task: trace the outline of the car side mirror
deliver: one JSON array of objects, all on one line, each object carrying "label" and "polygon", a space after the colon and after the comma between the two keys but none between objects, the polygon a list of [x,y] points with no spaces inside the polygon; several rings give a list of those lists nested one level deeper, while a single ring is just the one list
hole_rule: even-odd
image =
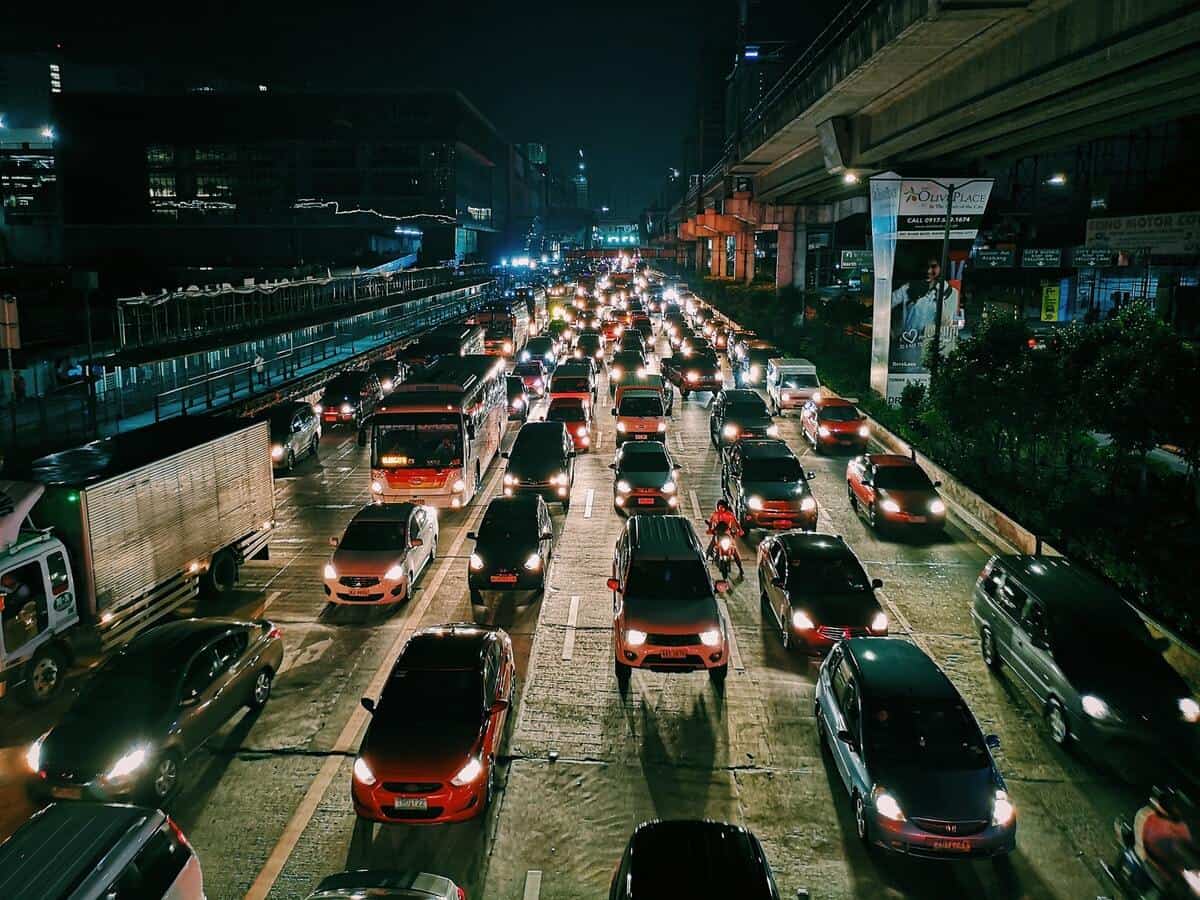
[{"label": "car side mirror", "polygon": [[411,538],[410,545],[413,548],[417,548],[423,546],[423,539],[419,537]]},{"label": "car side mirror", "polygon": [[376,708],[376,704],[374,699],[367,697],[362,697],[360,702],[363,708],[370,714],[374,714]]},{"label": "car side mirror", "polygon": [[472,540],[477,540],[477,535],[475,531],[469,531],[466,535],[467,539]]},{"label": "car side mirror", "polygon": [[672,465],[672,469],[674,470],[678,470],[682,469],[682,465],[679,463],[673,463]]},{"label": "car side mirror", "polygon": [[992,733],[985,736],[985,744],[989,750],[996,750],[1000,748],[1001,742],[999,735]]},{"label": "car side mirror", "polygon": [[932,483],[934,488],[939,488],[942,486],[942,482],[940,480],[936,480]]},{"label": "car side mirror", "polygon": [[619,593],[621,592],[620,580],[614,577],[607,578],[606,584],[607,588],[614,592]]},{"label": "car side mirror", "polygon": [[616,471],[618,466],[614,463],[610,463],[607,467],[612,470]]},{"label": "car side mirror", "polygon": [[504,698],[497,698],[490,708],[490,713],[494,714],[499,713],[505,710],[509,707],[509,701]]},{"label": "car side mirror", "polygon": [[553,540],[554,536],[552,532],[545,532],[540,535],[540,540]]},{"label": "car side mirror", "polygon": [[857,751],[857,742],[853,735],[847,730],[839,730],[837,734],[838,739],[847,745],[853,750]]},{"label": "car side mirror", "polygon": [[731,589],[731,585],[729,581],[725,580],[719,580],[714,583],[715,590],[720,594],[728,593]]},{"label": "car side mirror", "polygon": [[339,538],[335,536],[331,536],[329,539],[330,546],[336,548],[339,544]]},{"label": "car side mirror", "polygon": [[816,474],[815,470],[808,470],[806,473],[806,478],[809,480],[815,478]]},{"label": "car side mirror", "polygon": [[871,581],[871,585],[873,589],[879,589],[883,587],[884,583],[882,579],[878,578],[873,578]]},{"label": "car side mirror", "polygon": [[501,455],[501,458],[506,459],[506,460],[510,458],[510,455],[508,451],[502,451],[500,455]]},{"label": "car side mirror", "polygon": [[612,416],[616,416],[617,414],[617,410],[614,406],[613,408],[611,408],[610,412]]}]

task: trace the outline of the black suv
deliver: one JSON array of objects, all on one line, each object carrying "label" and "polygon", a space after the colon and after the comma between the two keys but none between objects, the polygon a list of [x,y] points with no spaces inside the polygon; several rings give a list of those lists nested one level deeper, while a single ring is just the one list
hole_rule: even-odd
[{"label": "black suv", "polygon": [[573,482],[576,455],[573,442],[565,423],[552,421],[528,422],[520,429],[510,451],[501,454],[509,462],[502,480],[504,496],[524,494],[537,494],[547,501],[561,503],[565,513],[570,507],[570,493]]},{"label": "black suv", "polygon": [[742,900],[780,900],[780,894],[762,846],[754,834],[742,826],[708,820],[657,820],[641,824],[633,833],[612,880],[608,900],[639,900],[643,898],[684,897],[718,897]]},{"label": "black suv", "polygon": [[365,420],[373,414],[384,393],[378,377],[372,371],[351,371],[341,373],[327,383],[317,408],[324,424],[331,427],[340,424],[353,424],[356,429],[361,429]]},{"label": "black suv", "polygon": [[523,422],[527,421],[532,400],[528,394],[522,376],[507,375],[506,380],[508,420],[519,420]]},{"label": "black suv", "polygon": [[468,582],[473,613],[477,623],[486,616],[485,592],[530,591],[540,593],[545,588],[545,575],[552,552],[554,536],[549,510],[542,497],[534,493],[495,498],[489,503],[477,532],[469,532],[467,538],[476,542],[468,564]]},{"label": "black suv", "polygon": [[858,558],[841,536],[821,533],[787,532],[767,537],[758,546],[758,571],[763,611],[775,617],[785,649],[795,645],[808,652],[825,652],[840,640],[861,636],[885,636],[888,632],[888,620],[874,592],[883,586],[881,579],[870,579]]},{"label": "black suv", "polygon": [[818,517],[818,505],[807,481],[815,473],[805,471],[799,460],[783,440],[771,438],[749,438],[733,444],[724,456],[722,468],[722,488],[743,528],[787,529],[800,528],[810,531],[816,528]]},{"label": "black suv", "polygon": [[764,385],[769,359],[782,357],[783,353],[774,345],[764,341],[753,340],[748,342],[735,368],[734,377],[737,385],[743,387],[750,385]]},{"label": "black suv", "polygon": [[718,393],[712,404],[710,415],[710,438],[715,447],[725,447],[745,438],[760,437],[779,437],[779,428],[773,421],[769,411],[760,395],[749,389],[726,389]]}]

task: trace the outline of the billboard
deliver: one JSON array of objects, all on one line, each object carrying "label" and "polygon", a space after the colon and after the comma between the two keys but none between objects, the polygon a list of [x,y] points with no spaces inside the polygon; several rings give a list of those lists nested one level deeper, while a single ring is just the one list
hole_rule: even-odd
[{"label": "billboard", "polygon": [[1182,212],[1088,219],[1086,227],[1086,247],[1125,251],[1151,250],[1155,255],[1192,255],[1200,253],[1200,211]]},{"label": "billboard", "polygon": [[[871,377],[871,387],[892,403],[898,402],[903,389],[910,382],[928,382],[927,355],[935,335],[939,336],[943,354],[952,348],[958,329],[962,273],[990,195],[992,179],[971,179],[954,186],[953,198],[948,198],[948,187],[955,179],[904,179],[892,172],[870,179],[871,217],[875,274]],[[947,202],[950,206],[948,267],[944,277],[941,269],[942,243],[947,233]],[[939,289],[941,293],[941,317],[937,316]]]}]

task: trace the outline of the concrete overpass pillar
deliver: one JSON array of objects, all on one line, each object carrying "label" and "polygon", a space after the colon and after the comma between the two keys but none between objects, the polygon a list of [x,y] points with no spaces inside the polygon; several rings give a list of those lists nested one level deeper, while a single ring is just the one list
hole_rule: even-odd
[{"label": "concrete overpass pillar", "polygon": [[797,224],[793,226],[781,225],[778,234],[776,269],[776,284],[778,288],[794,285],[799,290],[804,290],[806,279],[807,242],[806,225]]},{"label": "concrete overpass pillar", "polygon": [[747,282],[753,281],[755,268],[754,243],[754,233],[750,231],[743,231],[736,234],[736,250],[734,274],[736,280]]},{"label": "concrete overpass pillar", "polygon": [[712,239],[713,251],[712,249],[710,274],[714,277],[724,277],[726,264],[726,236],[722,233],[718,232],[713,235]]}]

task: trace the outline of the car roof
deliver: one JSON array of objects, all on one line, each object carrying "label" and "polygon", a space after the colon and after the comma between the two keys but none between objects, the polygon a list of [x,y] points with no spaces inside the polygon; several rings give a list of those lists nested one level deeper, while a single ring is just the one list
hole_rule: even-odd
[{"label": "car roof", "polygon": [[128,653],[127,659],[133,656],[141,657],[148,654],[164,661],[165,667],[174,662],[181,665],[206,644],[232,627],[251,627],[252,623],[230,618],[207,618],[193,618],[170,622],[152,627],[133,638],[115,659]]},{"label": "car roof", "polygon": [[540,438],[546,436],[552,431],[560,434],[566,429],[563,423],[555,421],[531,421],[522,425],[517,434],[518,439],[524,434],[528,433]]},{"label": "car roof", "polygon": [[854,556],[853,552],[840,535],[816,532],[788,531],[777,535],[776,539],[783,545],[789,559],[806,558]]},{"label": "car roof", "polygon": [[52,803],[34,815],[0,846],[0,896],[61,898],[81,896],[77,891],[94,872],[104,858],[130,838],[161,826],[166,817],[160,810],[143,807],[75,801],[68,803]]},{"label": "car roof", "polygon": [[889,466],[898,467],[906,467],[919,468],[916,462],[908,457],[896,454],[870,454],[867,459],[874,465],[878,467],[885,467]]},{"label": "car roof", "polygon": [[667,449],[664,442],[655,440],[641,441],[627,442],[620,447],[617,452],[623,457],[629,455],[634,455],[652,452],[660,454],[666,453]]},{"label": "car roof", "polygon": [[761,396],[755,390],[744,388],[730,388],[723,391],[727,401],[732,402],[741,402],[753,400],[763,403]]},{"label": "car roof", "polygon": [[842,642],[845,652],[853,658],[863,696],[874,699],[906,697],[930,700],[957,700],[961,698],[945,674],[923,650],[905,639],[888,637],[853,638]]},{"label": "car roof", "polygon": [[823,408],[844,407],[849,407],[853,408],[857,405],[843,397],[829,396],[822,395],[816,399],[816,405]]},{"label": "car roof", "polygon": [[1095,615],[1099,603],[1128,606],[1118,591],[1095,576],[1062,557],[1037,556],[1024,554],[1004,554],[997,556],[1003,567],[1014,575],[1056,614],[1074,611]]},{"label": "car roof", "polygon": [[334,898],[348,898],[385,897],[392,896],[392,892],[402,892],[405,897],[420,894],[438,898],[447,896],[453,883],[443,876],[412,870],[360,869],[336,873],[322,879],[308,900],[323,900],[327,897]]},{"label": "car roof", "polygon": [[744,458],[758,459],[763,458],[787,458],[795,455],[786,442],[780,439],[765,438],[743,439],[737,446],[739,454]]},{"label": "car roof", "polygon": [[740,900],[757,900],[776,896],[767,873],[769,868],[761,845],[753,834],[743,826],[708,820],[655,820],[638,826],[629,841],[630,868],[630,893],[633,897],[692,896],[736,897]]},{"label": "car roof", "polygon": [[409,517],[418,504],[411,502],[400,502],[396,503],[369,504],[359,511],[353,518],[350,524],[371,521],[396,522],[407,522]]},{"label": "car roof", "polygon": [[811,368],[815,369],[815,365],[809,360],[802,358],[795,358],[781,357],[779,358],[773,358],[769,361],[773,363],[779,368]]},{"label": "car roof", "polygon": [[405,646],[396,662],[397,667],[405,669],[471,669],[479,665],[486,647],[496,635],[496,629],[488,627],[464,623],[449,623],[423,629],[412,636]]},{"label": "car roof", "polygon": [[687,517],[677,515],[647,516],[636,515],[629,519],[626,526],[629,530],[632,544],[636,547],[639,559],[679,560],[699,558],[699,542]]}]

